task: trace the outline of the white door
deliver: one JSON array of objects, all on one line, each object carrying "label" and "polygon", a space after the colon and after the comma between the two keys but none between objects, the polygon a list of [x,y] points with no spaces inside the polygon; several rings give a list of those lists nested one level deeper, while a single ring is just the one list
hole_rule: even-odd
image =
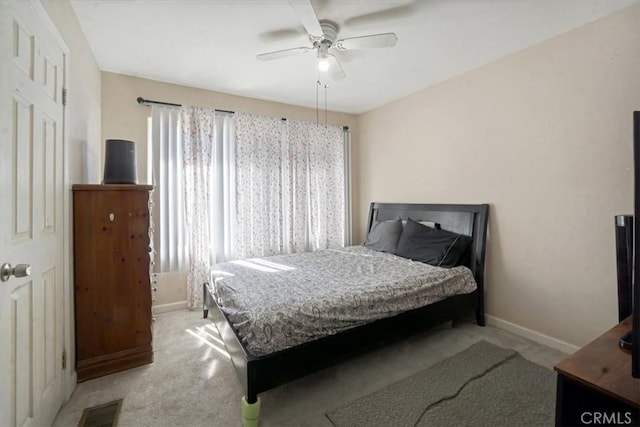
[{"label": "white door", "polygon": [[[62,100],[66,48],[51,28],[51,22],[38,2],[20,0],[0,0],[0,264],[29,264],[31,275],[26,277],[4,276],[0,282],[0,426],[47,426],[51,424],[63,400],[62,360],[63,342],[63,139],[64,108]],[[5,274],[11,271],[5,266]]]}]

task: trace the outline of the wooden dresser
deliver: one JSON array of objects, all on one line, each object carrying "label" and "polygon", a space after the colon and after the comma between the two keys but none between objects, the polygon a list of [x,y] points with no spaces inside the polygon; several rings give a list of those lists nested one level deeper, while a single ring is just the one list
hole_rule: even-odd
[{"label": "wooden dresser", "polygon": [[620,348],[618,342],[620,338],[631,329],[631,317],[628,317],[610,330],[556,365],[554,369],[557,371],[556,426],[605,425],[640,425],[640,379],[636,379],[631,376],[631,353]]},{"label": "wooden dresser", "polygon": [[73,185],[75,326],[76,338],[76,366],[78,382],[153,362],[150,268],[150,219],[149,198],[152,185]]}]

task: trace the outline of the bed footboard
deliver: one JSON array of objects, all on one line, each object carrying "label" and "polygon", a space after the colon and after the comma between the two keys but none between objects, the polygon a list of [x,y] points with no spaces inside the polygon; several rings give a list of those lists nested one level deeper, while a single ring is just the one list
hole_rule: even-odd
[{"label": "bed footboard", "polygon": [[470,294],[454,296],[428,306],[406,312],[390,318],[383,319],[333,335],[264,356],[256,357],[247,353],[224,313],[211,295],[209,286],[205,285],[204,290],[207,295],[205,299],[208,307],[204,312],[209,313],[221,336],[245,391],[247,403],[256,403],[259,393],[333,365],[343,360],[359,355],[468,314],[475,310],[478,323],[484,318],[484,313],[477,309],[478,289]]}]

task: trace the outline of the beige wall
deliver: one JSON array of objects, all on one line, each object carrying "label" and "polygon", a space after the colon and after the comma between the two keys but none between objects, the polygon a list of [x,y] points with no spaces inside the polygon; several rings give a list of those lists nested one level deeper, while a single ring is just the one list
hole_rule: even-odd
[{"label": "beige wall", "polygon": [[[113,138],[136,140],[137,154],[138,178],[141,183],[146,182],[147,172],[147,119],[150,115],[151,109],[136,102],[137,97],[159,101],[182,104],[203,106],[212,108],[281,117],[297,120],[316,121],[316,110],[279,103],[260,100],[200,89],[118,74],[102,72],[102,141]],[[177,274],[159,274],[158,279],[155,305],[173,304],[186,299],[185,276]],[[331,124],[349,126],[352,132],[352,148],[357,150],[357,141],[356,116],[348,114],[329,112],[327,120]]]},{"label": "beige wall", "polygon": [[187,295],[187,285],[186,287],[187,276],[187,272],[172,272],[168,273],[160,273],[155,276],[156,281],[153,305],[158,306],[173,305],[173,307],[186,307]]},{"label": "beige wall", "polygon": [[355,182],[360,194],[356,229],[363,234],[367,207],[370,202],[490,203],[490,236],[488,246],[486,281],[487,311],[490,315],[575,345],[582,345],[617,323],[617,300],[614,237],[614,214],[632,212],[632,111],[640,108],[640,4],[627,9],[360,116],[360,149],[353,154],[361,168]]},{"label": "beige wall", "polygon": [[68,101],[66,111],[68,122],[67,132],[69,145],[69,157],[68,172],[71,183],[94,183],[99,182],[102,171],[102,166],[100,146],[101,132],[101,74],[87,41],[68,0],[40,0],[63,37],[70,51],[70,61],[67,68],[68,76]]},{"label": "beige wall", "polygon": [[[51,0],[40,2],[57,28],[69,50],[66,67],[67,77],[68,99],[65,111],[66,124],[65,131],[65,189],[64,224],[66,240],[65,245],[65,253],[64,316],[65,320],[64,333],[65,347],[70,361],[75,360],[75,345],[72,274],[72,239],[70,210],[71,206],[70,184],[93,182],[101,164],[99,152],[100,143],[101,89],[101,75],[99,69],[74,13],[67,0]],[[75,369],[66,369],[64,381],[66,397],[69,398],[76,382]]]}]

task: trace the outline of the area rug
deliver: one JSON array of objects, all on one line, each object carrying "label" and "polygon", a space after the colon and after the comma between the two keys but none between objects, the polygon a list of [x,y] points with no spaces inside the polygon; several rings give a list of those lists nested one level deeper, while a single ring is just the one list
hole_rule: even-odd
[{"label": "area rug", "polygon": [[84,409],[80,420],[77,427],[116,427],[123,399],[119,399],[111,402]]},{"label": "area rug", "polygon": [[372,427],[481,426],[550,426],[554,424],[555,406],[555,374],[550,370],[524,359],[516,351],[504,349],[483,340],[463,351],[422,371],[336,409],[325,414],[335,427]]}]

